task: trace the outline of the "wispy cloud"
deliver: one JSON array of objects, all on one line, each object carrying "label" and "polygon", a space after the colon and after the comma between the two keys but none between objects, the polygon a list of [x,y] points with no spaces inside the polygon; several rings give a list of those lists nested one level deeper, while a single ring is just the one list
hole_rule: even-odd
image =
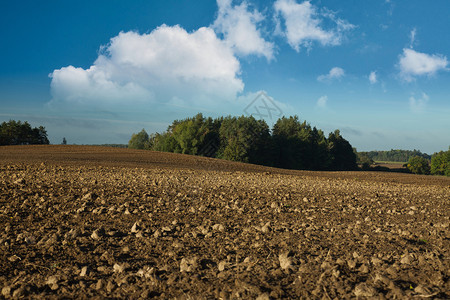
[{"label": "wispy cloud", "polygon": [[383,133],[376,131],[374,131],[370,133],[372,134],[372,135],[377,137],[378,138],[385,138],[385,135]]},{"label": "wispy cloud", "polygon": [[320,108],[326,108],[327,106],[328,97],[325,95],[323,96],[321,96],[317,101],[316,106]]},{"label": "wispy cloud", "polygon": [[335,67],[331,69],[328,74],[318,76],[317,79],[317,80],[322,82],[329,81],[336,79],[339,79],[345,76],[345,72],[342,68],[338,67]]},{"label": "wispy cloud", "polygon": [[347,126],[343,126],[345,127],[341,127],[342,132],[345,134],[356,136],[362,136],[363,134],[360,130]]},{"label": "wispy cloud", "polygon": [[412,49],[414,45],[416,38],[416,34],[417,32],[415,27],[412,31],[411,29],[410,36],[410,48]]},{"label": "wispy cloud", "polygon": [[382,30],[387,30],[389,27],[389,25],[385,24],[381,24],[379,25]]},{"label": "wispy cloud", "polygon": [[377,83],[378,79],[377,81],[377,75],[376,71],[372,71],[369,75],[369,80],[371,84],[373,84]]},{"label": "wispy cloud", "polygon": [[[335,13],[325,9],[320,10],[309,1],[305,1],[299,4],[294,0],[277,0],[274,4],[276,15],[276,20],[278,20],[277,31],[285,36],[290,46],[298,52],[303,47],[310,49],[313,43],[317,42],[324,46],[329,45],[333,46],[341,44],[345,33],[356,27],[345,20],[337,18]],[[325,28],[324,23],[325,20],[334,24],[329,28]],[[284,29],[281,28],[280,16],[284,21]]]},{"label": "wispy cloud", "polygon": [[385,2],[388,6],[387,14],[388,16],[392,16],[394,12],[395,5],[396,4],[392,2],[394,1],[389,0],[385,0]]},{"label": "wispy cloud", "polygon": [[416,113],[423,112],[425,109],[429,101],[429,97],[426,93],[422,93],[422,94],[420,97],[416,98],[415,96],[411,96],[409,99],[409,104],[411,111],[415,112]]}]

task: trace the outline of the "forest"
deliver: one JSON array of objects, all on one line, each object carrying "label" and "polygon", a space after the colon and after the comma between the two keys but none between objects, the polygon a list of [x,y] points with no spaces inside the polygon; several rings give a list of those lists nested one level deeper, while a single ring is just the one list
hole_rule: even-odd
[{"label": "forest", "polygon": [[317,170],[357,170],[356,156],[349,142],[341,136],[339,129],[330,133],[327,138],[322,130],[313,127],[305,121],[300,121],[297,116],[283,117],[277,120],[271,130],[264,120],[258,120],[251,116],[206,118],[201,113],[193,117],[174,121],[165,132],[148,135],[144,128],[141,132],[132,135],[128,145],[129,148],[179,153],[219,158],[229,160],[290,169]]},{"label": "forest", "polygon": [[431,160],[431,156],[418,150],[406,150],[392,149],[388,151],[378,151],[360,152],[357,153],[361,156],[366,156],[374,161],[393,162],[407,162],[411,157],[418,156],[422,157],[428,160]]},{"label": "forest", "polygon": [[0,145],[20,145],[43,144],[50,144],[47,136],[47,132],[43,126],[32,128],[30,124],[26,121],[24,122],[11,120],[8,122],[4,122],[0,124]]}]

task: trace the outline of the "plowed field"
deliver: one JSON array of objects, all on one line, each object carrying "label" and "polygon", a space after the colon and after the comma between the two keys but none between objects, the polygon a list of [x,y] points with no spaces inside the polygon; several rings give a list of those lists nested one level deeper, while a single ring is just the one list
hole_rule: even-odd
[{"label": "plowed field", "polygon": [[82,146],[13,146],[0,148],[0,298],[84,298],[271,299],[337,299],[373,297],[380,299],[424,298],[450,299],[450,178],[378,172],[313,172],[285,170],[184,155],[135,150]]}]

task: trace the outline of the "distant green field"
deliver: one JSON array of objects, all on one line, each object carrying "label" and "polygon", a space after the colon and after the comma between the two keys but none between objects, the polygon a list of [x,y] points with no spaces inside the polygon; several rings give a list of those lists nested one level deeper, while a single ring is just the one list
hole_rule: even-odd
[{"label": "distant green field", "polygon": [[95,144],[91,146],[95,146],[108,147],[121,148],[126,148],[129,146],[126,144]]},{"label": "distant green field", "polygon": [[374,161],[375,163],[388,164],[397,164],[402,165],[408,162],[403,162],[387,161]]}]

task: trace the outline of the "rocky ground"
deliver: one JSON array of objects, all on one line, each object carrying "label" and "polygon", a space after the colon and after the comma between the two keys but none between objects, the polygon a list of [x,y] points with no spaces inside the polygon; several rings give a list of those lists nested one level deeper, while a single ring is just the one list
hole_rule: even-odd
[{"label": "rocky ground", "polygon": [[288,171],[187,156],[121,149],[66,146],[41,147],[0,147],[0,298],[101,298],[254,299],[303,298],[340,299],[374,297],[380,299],[411,298],[450,299],[450,179],[406,174],[363,172],[308,172]]}]

